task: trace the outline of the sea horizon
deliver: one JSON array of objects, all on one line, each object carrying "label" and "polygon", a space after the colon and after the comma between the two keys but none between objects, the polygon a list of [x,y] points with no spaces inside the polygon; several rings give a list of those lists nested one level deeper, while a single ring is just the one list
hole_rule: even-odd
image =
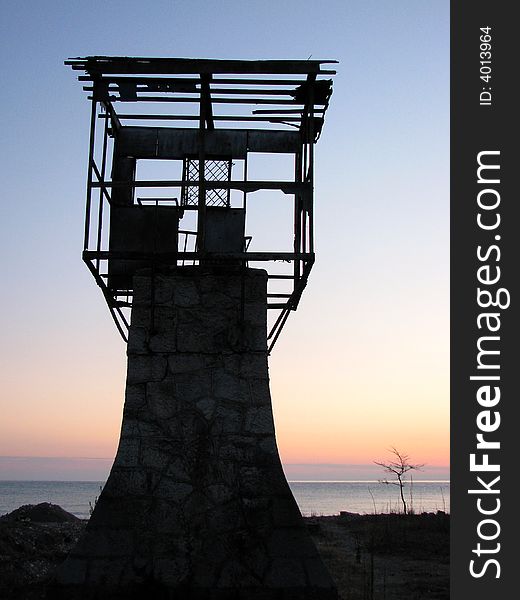
[{"label": "sea horizon", "polygon": [[[26,483],[30,482],[53,483],[106,483],[106,480],[90,479],[13,479],[4,479],[0,477],[0,483]],[[385,484],[387,480],[379,479],[340,479],[336,480],[306,479],[291,479],[287,478],[288,483],[370,483]],[[450,483],[451,479],[414,479],[410,482],[413,483]],[[408,480],[406,484],[410,483]]]},{"label": "sea horizon", "polygon": [[[99,481],[106,480],[114,461],[114,457],[91,457],[11,456],[0,455],[0,481]],[[381,467],[373,463],[325,463],[283,462],[283,467],[287,480],[294,481],[376,481],[387,478]],[[450,481],[450,469],[448,465],[427,464],[419,470],[413,470],[413,481]]]},{"label": "sea horizon", "polygon": [[[398,486],[385,484],[378,480],[344,480],[328,481],[292,480],[288,479],[288,483],[303,516],[328,516],[346,512],[364,514],[372,514],[400,512],[402,508]],[[31,480],[0,480],[0,516],[13,511],[23,505],[47,502],[59,505],[65,510],[83,519],[88,519],[106,480],[87,481]],[[450,480],[411,480],[405,486],[405,495],[408,507],[412,512],[450,512]]]}]

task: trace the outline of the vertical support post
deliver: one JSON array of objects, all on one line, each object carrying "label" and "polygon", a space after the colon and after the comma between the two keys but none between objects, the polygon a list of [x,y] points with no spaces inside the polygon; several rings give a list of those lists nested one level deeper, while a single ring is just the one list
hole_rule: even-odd
[{"label": "vertical support post", "polygon": [[[229,183],[231,181],[232,171],[232,159],[229,159],[228,164],[228,168],[227,179]],[[230,208],[231,204],[231,188],[228,188],[227,193],[227,207]]]},{"label": "vertical support post", "polygon": [[[304,129],[303,136],[304,134],[303,146],[303,169],[302,180],[305,185],[307,182],[309,149],[308,148],[309,125],[308,114],[308,107],[306,104],[304,118]],[[306,252],[306,209],[304,201],[302,197],[300,215],[301,223],[301,229],[300,234],[301,236],[300,251],[304,253]]]},{"label": "vertical support post", "polygon": [[205,168],[205,134],[207,126],[212,128],[213,125],[209,84],[212,75],[206,74],[200,74],[201,83],[200,98],[199,123],[199,151],[198,158],[199,170],[198,209],[197,240],[198,251],[204,253],[205,249],[205,225],[206,203]]},{"label": "vertical support post", "polygon": [[198,177],[199,181],[198,194],[197,245],[197,249],[200,253],[204,251],[205,242],[205,188],[204,184],[205,176],[205,169],[204,165],[205,161],[205,104],[203,100],[204,90],[203,75],[201,75],[201,85],[199,109],[199,141],[198,164]]},{"label": "vertical support post", "polygon": [[316,79],[316,75],[314,74],[309,76],[310,87],[309,92],[309,164],[307,177],[310,190],[310,198],[305,207],[309,218],[308,226],[309,248],[309,252],[314,252],[313,219],[313,202],[314,188],[313,184],[314,180],[314,171],[313,167],[314,159],[314,83]]},{"label": "vertical support post", "polygon": [[[92,194],[92,179],[94,159],[95,129],[97,106],[97,102],[95,92],[94,92],[92,101],[91,110],[90,128],[89,151],[87,182],[87,193],[85,218],[84,239],[84,250],[88,250],[89,241],[90,221]],[[97,86],[94,83],[94,88]]]},{"label": "vertical support post", "polygon": [[[298,255],[301,251],[301,215],[302,207],[301,194],[297,191],[294,198],[294,253]],[[295,154],[295,183],[302,183],[302,155],[304,146],[303,141],[301,147]],[[300,259],[295,258],[294,263],[294,275],[293,290],[295,290],[296,284],[300,277],[301,271]]]},{"label": "vertical support post", "polygon": [[[103,184],[105,180],[106,165],[108,134],[108,123],[109,115],[105,108],[104,130],[101,171],[101,183]],[[101,249],[102,233],[103,207],[104,197],[104,190],[102,186],[99,189],[98,223],[97,239],[97,243],[96,247],[98,253]],[[96,269],[99,274],[100,261],[99,256],[96,260]]]},{"label": "vertical support post", "polygon": [[[244,161],[244,165],[243,180],[245,184],[248,180],[248,164],[249,142],[249,131],[246,135],[246,151]],[[243,191],[243,209],[246,210],[247,208],[247,192],[245,188]]]}]

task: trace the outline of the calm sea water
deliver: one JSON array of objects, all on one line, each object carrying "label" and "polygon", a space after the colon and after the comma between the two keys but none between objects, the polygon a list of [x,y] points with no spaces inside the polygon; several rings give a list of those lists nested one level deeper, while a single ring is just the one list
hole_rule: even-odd
[{"label": "calm sea water", "polygon": [[[344,511],[361,513],[388,512],[400,510],[399,490],[396,486],[383,484],[373,481],[350,481],[318,482],[300,481],[289,483],[302,513],[306,516],[315,515],[332,515]],[[36,504],[42,502],[48,502],[59,505],[66,510],[81,518],[89,518],[89,503],[93,504],[104,482],[0,481],[0,516],[25,504]],[[413,507],[415,512],[450,511],[450,496],[449,481],[420,481],[406,487],[406,498],[408,505]]]}]

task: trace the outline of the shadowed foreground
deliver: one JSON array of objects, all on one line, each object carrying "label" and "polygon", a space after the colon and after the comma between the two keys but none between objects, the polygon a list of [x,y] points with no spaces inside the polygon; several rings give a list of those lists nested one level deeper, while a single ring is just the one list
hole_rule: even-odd
[{"label": "shadowed foreground", "polygon": [[[416,515],[352,515],[309,518],[305,520],[323,560],[336,582],[341,600],[440,600],[449,599],[449,515],[440,513]],[[7,600],[39,600],[45,597],[46,587],[54,571],[77,541],[86,524],[58,507],[46,504],[14,511],[0,519],[0,598]]]}]

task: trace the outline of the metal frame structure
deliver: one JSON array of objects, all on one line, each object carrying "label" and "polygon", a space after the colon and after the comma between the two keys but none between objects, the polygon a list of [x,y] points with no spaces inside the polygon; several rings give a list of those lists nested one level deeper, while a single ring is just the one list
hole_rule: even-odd
[{"label": "metal frame structure", "polygon": [[[137,261],[152,267],[202,264],[209,259],[220,264],[263,265],[269,276],[268,308],[279,311],[269,334],[270,352],[291,312],[296,309],[314,263],[313,220],[313,181],[314,145],[319,138],[332,90],[331,70],[323,66],[337,61],[268,60],[262,61],[88,56],[69,60],[64,63],[86,74],[79,76],[91,102],[90,135],[83,259],[101,288],[118,329],[125,340],[129,322],[127,312],[132,306],[132,290],[130,284],[119,288],[110,283],[110,264],[116,261]],[[293,197],[294,223],[290,252],[248,252],[250,237],[239,252],[207,252],[205,227],[209,193],[224,199],[230,208],[232,193],[238,195],[240,208],[245,211],[248,195],[261,190],[272,190]],[[196,224],[192,230],[178,228],[177,248],[171,251],[115,251],[109,246],[108,222],[114,206],[155,206],[158,214],[171,214],[165,210],[176,210],[180,220],[188,210]],[[291,154],[294,162],[294,175],[291,181],[261,181],[248,179],[248,157],[253,153]],[[136,162],[150,159],[158,161],[182,161],[178,179],[136,179]],[[213,179],[205,176],[209,160],[229,165],[227,177]],[[188,177],[188,160],[192,166],[198,160],[198,181]],[[233,179],[230,166],[241,161],[240,179]],[[282,283],[288,284],[284,291],[271,290]],[[131,102],[132,112],[119,110]],[[198,188],[198,201],[194,201],[193,188]],[[135,197],[144,192],[153,196]]]}]

